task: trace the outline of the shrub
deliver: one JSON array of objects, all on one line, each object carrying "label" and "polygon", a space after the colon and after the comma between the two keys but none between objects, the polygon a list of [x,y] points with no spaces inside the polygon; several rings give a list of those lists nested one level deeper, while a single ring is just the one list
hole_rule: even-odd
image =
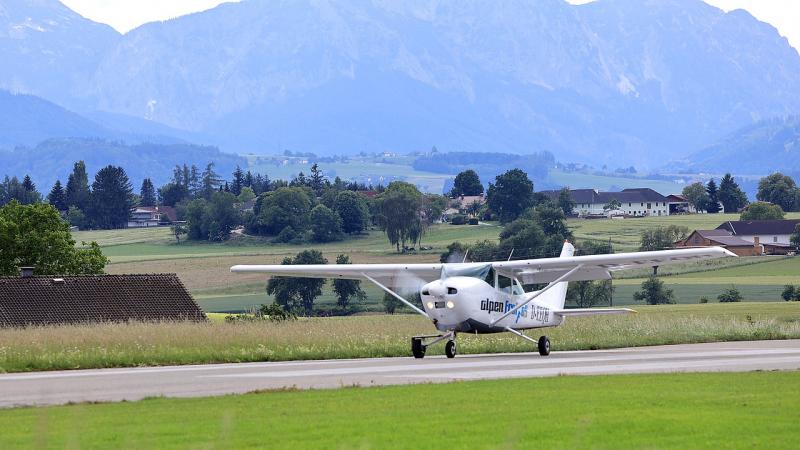
[{"label": "shrub", "polygon": [[663,282],[654,276],[651,276],[642,283],[640,291],[636,292],[633,296],[635,301],[645,301],[648,305],[671,304],[675,303],[673,296],[673,290],[664,287]]},{"label": "shrub", "polygon": [[704,296],[703,296],[699,299],[699,303],[704,304],[709,303],[709,301],[708,297]]},{"label": "shrub", "polygon": [[472,217],[473,218],[469,218],[468,223],[470,225],[478,225],[479,223],[479,222],[478,218]]},{"label": "shrub", "polygon": [[467,215],[458,214],[456,215],[455,215],[451,218],[450,223],[453,225],[463,225],[467,223]]},{"label": "shrub", "polygon": [[718,301],[723,303],[734,302],[741,302],[742,298],[741,294],[735,287],[731,287],[717,297]]},{"label": "shrub", "polygon": [[795,287],[792,285],[786,285],[783,290],[781,296],[783,300],[787,301],[791,301],[795,299],[796,291]]}]

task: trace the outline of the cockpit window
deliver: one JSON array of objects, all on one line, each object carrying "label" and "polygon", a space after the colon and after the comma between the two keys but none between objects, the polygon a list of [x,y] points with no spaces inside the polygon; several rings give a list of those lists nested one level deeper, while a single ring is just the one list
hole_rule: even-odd
[{"label": "cockpit window", "polygon": [[429,290],[426,289],[422,291],[422,295],[430,295],[430,294]]},{"label": "cockpit window", "polygon": [[448,287],[448,294],[451,295],[457,294],[458,290],[457,289],[452,287]]}]

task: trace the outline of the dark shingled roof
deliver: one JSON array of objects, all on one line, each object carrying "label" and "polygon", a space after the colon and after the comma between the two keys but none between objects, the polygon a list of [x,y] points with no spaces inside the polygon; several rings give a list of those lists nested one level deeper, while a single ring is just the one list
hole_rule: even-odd
[{"label": "dark shingled roof", "polygon": [[16,277],[0,277],[0,327],[20,327],[33,325],[74,324],[91,322],[158,321],[206,321],[206,317],[175,274],[148,275],[46,276]]},{"label": "dark shingled roof", "polygon": [[788,235],[793,233],[796,225],[800,223],[800,219],[792,220],[762,220],[740,221],[730,221],[722,223],[717,229],[724,229],[729,231],[735,235]]},{"label": "dark shingled roof", "polygon": [[[620,192],[603,192],[592,189],[578,189],[570,190],[570,196],[577,204],[606,204],[615,199],[622,203],[666,202],[667,198],[655,191],[649,188],[632,188],[625,189]],[[542,193],[553,199],[557,199],[560,191],[542,191]]]}]

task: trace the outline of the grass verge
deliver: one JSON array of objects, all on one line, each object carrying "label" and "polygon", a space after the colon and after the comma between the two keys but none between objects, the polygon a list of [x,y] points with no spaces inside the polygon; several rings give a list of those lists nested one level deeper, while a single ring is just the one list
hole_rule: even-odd
[{"label": "grass verge", "polygon": [[462,382],[449,384],[274,392],[195,399],[150,399],[134,403],[84,404],[43,408],[28,408],[0,411],[4,431],[0,436],[0,448],[427,448],[431,447],[456,448],[795,448],[800,438],[800,375],[796,372],[755,372],[743,373],[628,375]]},{"label": "grass verge", "polygon": [[[409,337],[429,333],[434,329],[423,317],[407,315],[392,316],[367,316],[301,319],[297,321],[277,324],[267,322],[230,324],[214,320],[204,324],[180,323],[148,323],[114,324],[0,330],[0,372],[209,363],[404,356],[410,355]],[[545,333],[552,339],[554,351],[721,341],[800,338],[800,306],[796,303],[742,303],[732,304],[678,305],[640,308],[639,315],[571,318],[558,328],[529,332],[533,337]],[[464,354],[533,351],[528,342],[507,333],[491,335],[459,335],[459,352]],[[442,353],[443,349],[441,345],[430,348],[430,354]]]}]

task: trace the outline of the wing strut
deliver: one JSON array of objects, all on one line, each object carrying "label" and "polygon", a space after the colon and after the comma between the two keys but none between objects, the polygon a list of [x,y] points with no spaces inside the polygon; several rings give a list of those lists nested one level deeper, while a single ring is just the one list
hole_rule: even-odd
[{"label": "wing strut", "polygon": [[535,293],[523,303],[518,305],[499,317],[491,321],[489,325],[493,325],[503,319],[513,314],[518,310],[534,300],[537,297],[558,284],[569,277],[584,266],[579,264],[555,280],[550,283],[541,290]]},{"label": "wing strut", "polygon": [[416,312],[430,319],[430,316],[426,313],[408,301],[404,298],[393,291],[362,271],[361,275],[383,290],[399,300],[411,308]]}]

